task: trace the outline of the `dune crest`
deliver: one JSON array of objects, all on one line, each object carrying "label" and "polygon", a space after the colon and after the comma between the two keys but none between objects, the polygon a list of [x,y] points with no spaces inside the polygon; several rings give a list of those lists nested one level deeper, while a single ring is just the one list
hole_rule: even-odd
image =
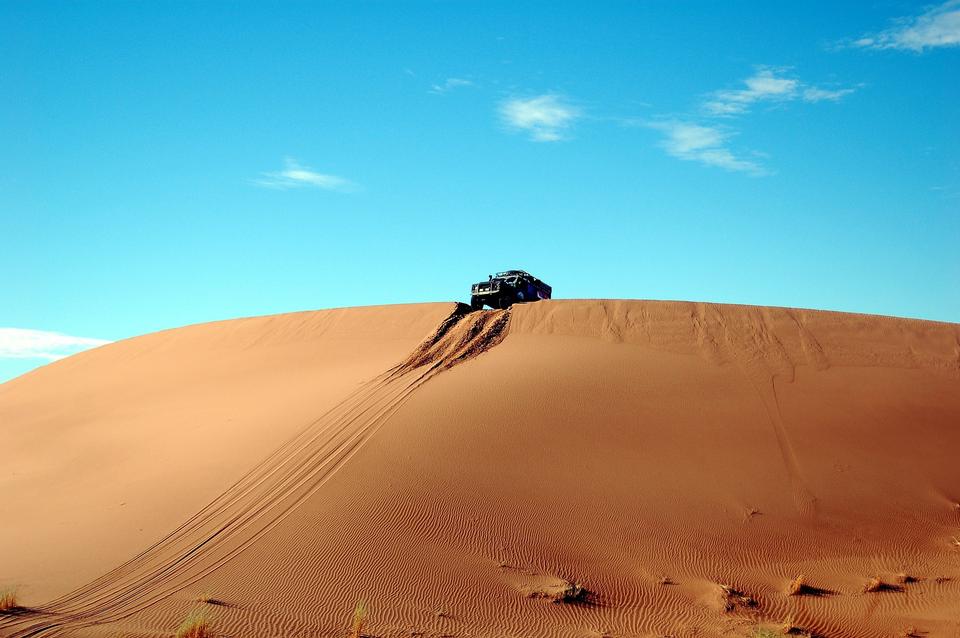
[{"label": "dune crest", "polygon": [[[217,635],[345,635],[358,601],[366,603],[365,636],[749,635],[764,625],[825,636],[885,636],[905,631],[948,636],[960,629],[954,610],[960,586],[955,538],[960,532],[955,452],[960,445],[960,325],[790,309],[672,302],[551,301],[474,314],[454,304],[349,309],[222,322],[158,333],[90,351],[0,386],[0,427],[16,460],[3,485],[12,497],[1,513],[15,523],[0,530],[0,584],[15,580],[29,613],[0,616],[0,636],[171,635],[199,605]],[[85,437],[114,452],[104,468],[83,466],[97,457]],[[120,488],[108,476],[128,478]]]}]

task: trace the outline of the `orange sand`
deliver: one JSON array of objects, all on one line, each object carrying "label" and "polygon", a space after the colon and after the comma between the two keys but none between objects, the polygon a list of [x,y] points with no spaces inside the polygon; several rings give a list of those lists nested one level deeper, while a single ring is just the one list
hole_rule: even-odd
[{"label": "orange sand", "polygon": [[[346,636],[358,599],[369,607],[364,636],[750,636],[763,623],[780,632],[782,623],[822,636],[960,635],[960,325],[778,308],[645,301],[549,301],[465,315],[451,304],[356,308],[219,322],[152,334],[76,355],[0,385],[0,521],[0,586],[18,585],[22,611],[0,616],[0,636],[171,636],[191,609],[204,608],[217,636]],[[587,590],[568,602],[551,602],[576,583]],[[862,591],[874,576],[891,586],[875,593]],[[802,573],[807,587],[791,597],[787,587]]]}]

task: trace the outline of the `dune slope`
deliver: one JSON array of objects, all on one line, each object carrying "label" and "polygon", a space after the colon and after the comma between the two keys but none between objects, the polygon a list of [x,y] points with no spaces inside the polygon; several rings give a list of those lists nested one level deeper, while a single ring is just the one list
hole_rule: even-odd
[{"label": "dune slope", "polygon": [[640,301],[551,301],[476,314],[449,304],[330,311],[207,324],[138,338],[79,355],[0,386],[0,426],[12,464],[3,473],[0,584],[20,584],[27,611],[0,617],[0,635],[171,635],[189,611],[201,607],[218,635],[343,636],[359,599],[369,607],[365,636],[563,636],[750,635],[762,624],[825,636],[960,636],[960,327],[953,324],[788,309]]},{"label": "dune slope", "polygon": [[408,354],[455,306],[447,303],[418,306],[394,306],[307,312],[202,324],[126,340],[67,358],[0,385],[0,434],[3,442],[0,511],[0,585],[17,583],[26,603],[41,602],[70,591],[124,561],[188,519],[283,442],[368,380]]}]

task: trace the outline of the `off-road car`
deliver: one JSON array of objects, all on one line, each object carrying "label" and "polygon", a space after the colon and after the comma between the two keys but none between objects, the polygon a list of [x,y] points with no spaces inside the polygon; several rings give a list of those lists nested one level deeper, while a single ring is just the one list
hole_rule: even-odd
[{"label": "off-road car", "polygon": [[486,305],[492,308],[509,308],[513,303],[533,301],[551,298],[552,288],[527,272],[519,270],[511,270],[489,276],[487,281],[474,284],[471,291],[471,307],[475,310],[481,309]]}]

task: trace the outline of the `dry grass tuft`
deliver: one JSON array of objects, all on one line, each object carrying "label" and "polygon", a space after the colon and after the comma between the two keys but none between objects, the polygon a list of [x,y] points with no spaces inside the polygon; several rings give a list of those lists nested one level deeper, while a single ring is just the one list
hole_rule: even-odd
[{"label": "dry grass tuft", "polygon": [[878,592],[883,590],[885,583],[878,577],[872,577],[862,588],[863,593],[873,593]]},{"label": "dry grass tuft", "polygon": [[780,633],[784,635],[792,635],[799,631],[800,628],[795,625],[794,621],[792,616],[788,616],[781,622],[780,627]]},{"label": "dry grass tuft", "polygon": [[785,622],[782,627],[782,634],[790,636],[798,636],[801,638],[818,638],[814,633],[798,626],[791,622]]},{"label": "dry grass tuft", "polygon": [[580,584],[567,582],[565,586],[554,599],[554,602],[568,603],[584,601],[588,593],[586,589]]},{"label": "dry grass tuft", "polygon": [[895,578],[896,582],[901,585],[909,584],[918,582],[919,578],[906,573],[900,572]]},{"label": "dry grass tuft", "polygon": [[787,587],[787,596],[795,596],[802,595],[808,587],[806,580],[804,575],[800,574],[789,583]]},{"label": "dry grass tuft", "polygon": [[181,624],[175,634],[176,638],[213,638],[213,634],[209,618],[205,612],[201,610],[192,610]]},{"label": "dry grass tuft", "polygon": [[590,592],[579,583],[562,580],[557,585],[538,588],[528,591],[527,596],[531,598],[546,599],[553,603],[573,604],[578,603],[585,603],[589,602]]},{"label": "dry grass tuft", "polygon": [[796,636],[802,638],[823,638],[810,631],[797,626],[794,622],[792,616],[789,616],[778,624],[763,624],[756,626],[751,638],[782,638],[782,636]]},{"label": "dry grass tuft", "polygon": [[794,621],[793,616],[791,615],[784,619],[781,623],[779,628],[782,635],[789,636],[797,636],[801,638],[820,638],[811,631],[798,626]]},{"label": "dry grass tuft", "polygon": [[209,593],[204,593],[195,599],[195,602],[208,605],[226,607],[232,607],[235,606],[221,599],[217,598],[213,595]]},{"label": "dry grass tuft", "polygon": [[13,587],[7,587],[0,589],[0,614],[9,613],[21,609],[17,603],[17,590]]},{"label": "dry grass tuft", "polygon": [[862,591],[864,593],[874,593],[890,591],[902,591],[902,586],[890,584],[883,581],[878,577],[873,577],[863,586]]},{"label": "dry grass tuft", "polygon": [[365,603],[359,600],[355,608],[352,630],[350,634],[351,638],[362,638],[362,633],[363,627],[367,614],[367,609]]},{"label": "dry grass tuft", "polygon": [[811,596],[816,597],[834,595],[836,592],[814,586],[809,583],[804,575],[799,575],[788,584],[785,593],[789,596]]},{"label": "dry grass tuft", "polygon": [[734,610],[738,607],[751,608],[758,606],[758,602],[751,597],[727,585],[720,584],[721,602],[725,611],[730,612]]}]

